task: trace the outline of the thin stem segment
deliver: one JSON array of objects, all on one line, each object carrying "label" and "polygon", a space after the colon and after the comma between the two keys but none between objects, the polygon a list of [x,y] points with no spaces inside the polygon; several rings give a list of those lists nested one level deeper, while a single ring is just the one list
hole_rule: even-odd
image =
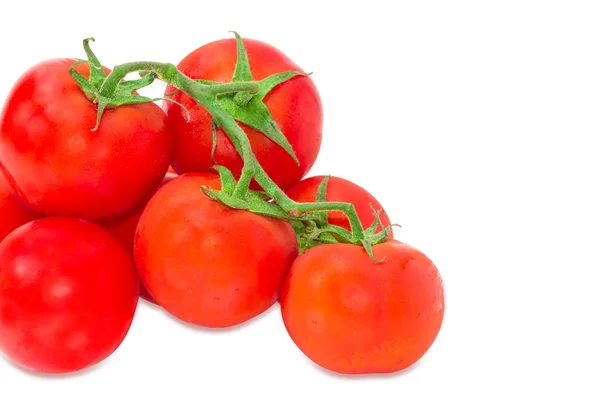
[{"label": "thin stem segment", "polygon": [[247,92],[255,95],[260,89],[260,85],[256,82],[237,82],[225,83],[217,85],[209,85],[194,81],[177,70],[176,66],[170,63],[148,62],[143,61],[127,63],[116,66],[103,83],[100,89],[99,95],[109,97],[113,95],[119,83],[130,73],[141,71],[148,71],[156,74],[157,78],[181,90],[183,83],[188,89],[192,81],[194,88],[194,92],[202,92],[211,95],[239,92]]},{"label": "thin stem segment", "polygon": [[249,189],[253,174],[252,170],[243,167],[240,178],[237,184],[233,193],[233,196],[239,198],[244,199]]}]

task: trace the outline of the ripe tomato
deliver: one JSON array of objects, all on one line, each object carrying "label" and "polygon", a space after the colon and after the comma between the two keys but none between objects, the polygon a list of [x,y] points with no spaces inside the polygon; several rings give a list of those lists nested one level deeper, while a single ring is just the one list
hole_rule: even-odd
[{"label": "ripe tomato", "polygon": [[[322,131],[322,106],[316,87],[309,77],[298,76],[278,85],[267,94],[264,101],[274,120],[291,145],[299,161],[298,166],[288,153],[260,132],[244,124],[238,123],[249,137],[254,154],[267,173],[280,187],[285,188],[299,181],[309,170],[314,163],[320,148]],[[173,159],[173,167],[179,173],[208,171],[213,164],[211,155],[213,126],[210,114],[193,99],[181,91],[170,97],[183,104],[191,113],[191,119],[188,123],[188,115],[179,105],[165,102],[169,125],[175,136],[175,145]],[[223,82],[229,82],[232,78],[237,60],[235,39],[226,39],[207,44],[197,49],[184,58],[178,66],[179,70],[191,78]],[[303,72],[297,65],[277,49],[265,43],[249,39],[244,40],[254,80],[261,80],[273,74],[291,70]],[[242,162],[233,145],[220,127],[217,131],[217,144],[215,154],[215,163],[229,168],[237,178],[241,174]],[[172,93],[174,89],[168,86],[166,93]]]},{"label": "ripe tomato", "polygon": [[[98,224],[106,228],[127,250],[133,258],[133,246],[135,231],[141,215],[146,205],[146,204],[143,205],[125,214],[99,221]],[[140,287],[140,297],[152,303],[157,304],[153,297],[149,293],[143,284]],[[178,176],[169,172],[165,177],[161,186]]]},{"label": "ripe tomato", "polygon": [[[384,210],[379,201],[363,188],[349,181],[342,178],[331,176],[327,182],[326,193],[326,201],[331,202],[344,202],[354,204],[358,216],[364,228],[368,228],[375,220],[375,216],[373,209],[377,211]],[[316,176],[302,180],[287,190],[287,195],[292,199],[299,202],[315,202],[317,197],[317,192],[320,185],[325,176]],[[345,214],[340,211],[330,211],[328,214],[328,223],[350,230],[350,225],[348,219]],[[384,226],[388,227],[391,223],[386,213],[382,212],[379,217]],[[392,231],[389,231],[389,238],[393,237]],[[378,228],[377,233],[382,229]]]},{"label": "ripe tomato", "polygon": [[141,280],[160,305],[175,316],[185,321],[208,327],[227,327],[241,323],[263,312],[275,303],[283,279],[298,252],[298,246],[293,228],[287,222],[230,208],[210,199],[201,190],[202,186],[218,189],[221,183],[217,176],[206,173],[190,173],[178,177],[157,191],[145,208],[137,228],[134,244],[134,253]]},{"label": "ripe tomato", "polygon": [[421,252],[405,244],[392,240],[373,247],[376,259],[386,258],[384,262],[378,263],[373,262],[362,247],[348,244],[327,244],[312,248],[296,259],[281,290],[281,309],[284,323],[292,339],[307,356],[322,367],[336,372],[349,374],[386,373],[398,371],[408,367],[420,359],[433,343],[441,327],[444,311],[444,299],[442,281],[434,264]]},{"label": "ripe tomato", "polygon": [[0,242],[10,233],[15,229],[22,225],[39,217],[39,215],[22,202],[15,194],[6,180],[0,168]]},{"label": "ripe tomato", "polygon": [[138,281],[131,258],[119,243],[104,229],[92,223],[78,219],[62,217],[48,217],[31,222],[12,232],[0,245],[0,350],[16,363],[34,371],[48,373],[64,373],[77,371],[102,361],[118,347],[124,338],[133,319],[138,297]]},{"label": "ripe tomato", "polygon": [[[9,95],[0,118],[0,158],[16,193],[37,211],[45,215],[74,216],[92,220],[119,214],[133,208],[149,197],[160,183],[168,168],[172,149],[172,138],[166,128],[164,112],[155,104],[128,105],[106,110],[97,131],[91,131],[96,124],[97,106],[88,99],[68,72],[73,59],[55,59],[38,64],[26,72],[17,82]],[[79,65],[76,69],[86,76],[90,73],[88,65]]]}]

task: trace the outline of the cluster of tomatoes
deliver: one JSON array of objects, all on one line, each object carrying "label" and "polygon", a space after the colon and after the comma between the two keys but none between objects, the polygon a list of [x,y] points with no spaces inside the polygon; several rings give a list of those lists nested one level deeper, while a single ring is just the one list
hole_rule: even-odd
[{"label": "cluster of tomatoes", "polygon": [[[55,59],[35,65],[16,82],[0,115],[0,348],[14,363],[41,373],[66,373],[80,370],[104,360],[121,344],[132,322],[139,296],[162,307],[165,311],[186,322],[212,328],[235,326],[260,314],[279,301],[284,324],[296,345],[314,362],[333,371],[352,374],[394,372],[412,365],[429,349],[440,329],[445,309],[441,277],[433,263],[421,252],[392,238],[391,230],[386,240],[368,247],[347,243],[318,243],[303,251],[291,222],[226,205],[207,196],[207,190],[220,190],[224,184],[220,176],[210,170],[215,165],[224,166],[239,180],[244,165],[237,146],[192,95],[169,86],[163,109],[151,101],[107,106],[98,121],[99,102],[74,77],[85,77],[92,88],[111,72],[74,59]],[[228,82],[245,71],[263,90],[241,101],[229,92],[228,110],[243,130],[262,169],[295,202],[315,202],[325,177],[303,178],[314,163],[321,145],[322,110],[318,92],[310,78],[302,74],[277,81],[273,78],[286,71],[303,71],[281,52],[264,42],[237,39],[216,41],[194,50],[176,68],[194,81]],[[326,201],[352,203],[364,230],[380,221],[379,233],[391,225],[380,204],[369,192],[345,179],[330,176],[326,184]],[[269,121],[274,121],[289,143],[297,160],[264,132]],[[349,218],[339,210],[326,213],[327,223],[350,230]]]}]

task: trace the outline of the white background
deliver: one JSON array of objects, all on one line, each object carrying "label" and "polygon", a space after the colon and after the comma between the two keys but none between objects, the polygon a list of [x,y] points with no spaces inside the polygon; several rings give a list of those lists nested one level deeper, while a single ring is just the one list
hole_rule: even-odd
[{"label": "white background", "polygon": [[96,368],[67,377],[45,378],[19,370],[0,357],[0,399],[225,399],[230,398],[297,399],[537,399],[552,394],[564,399],[598,399],[598,337],[600,212],[598,138],[600,131],[600,13],[598,1],[398,1],[336,2],[172,1],[35,2],[3,2],[0,9],[0,99],[4,99],[14,81],[28,67],[47,58],[82,57],[81,38],[96,36],[95,50],[106,66],[144,59],[175,62],[205,42],[231,36],[229,30],[274,44],[313,75],[324,103],[325,123],[323,146],[312,174],[332,174],[348,178],[370,190],[403,228],[395,231],[397,238],[417,246],[435,261],[445,281],[447,310],[442,331],[428,354],[413,368],[397,375],[350,378],[325,372],[306,359],[288,338],[277,307],[237,329],[214,331],[187,327],[147,304],[141,304],[129,335],[115,354]]}]

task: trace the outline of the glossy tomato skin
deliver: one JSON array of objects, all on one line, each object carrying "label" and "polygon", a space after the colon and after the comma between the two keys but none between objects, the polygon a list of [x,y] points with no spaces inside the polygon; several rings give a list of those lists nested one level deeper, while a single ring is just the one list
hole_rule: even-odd
[{"label": "glossy tomato skin", "polygon": [[207,327],[229,327],[246,321],[262,313],[275,303],[283,280],[299,249],[294,232],[289,223],[239,210],[234,210],[208,198],[201,190],[202,186],[218,189],[221,182],[217,176],[206,173],[191,173],[179,176],[159,190],[145,208],[137,228],[134,244],[134,253],[141,280],[159,304],[169,312],[183,321]]},{"label": "glossy tomato skin", "polygon": [[[326,201],[331,202],[344,202],[354,204],[358,216],[364,228],[368,228],[375,220],[375,216],[373,209],[378,210],[384,210],[380,215],[381,222],[387,227],[391,225],[390,220],[383,207],[377,199],[365,189],[354,183],[340,177],[330,176],[327,184],[326,197]],[[286,191],[287,195],[292,199],[299,202],[315,202],[317,197],[318,188],[325,176],[316,176],[302,180],[290,188]],[[328,214],[328,223],[350,230],[350,225],[347,217],[340,211],[330,211]],[[393,233],[391,230],[388,237],[393,238]],[[378,227],[377,232],[382,231]]]},{"label": "glossy tomato skin", "polygon": [[10,233],[15,229],[22,225],[35,219],[40,218],[38,214],[20,200],[18,196],[14,193],[0,169],[0,242]]},{"label": "glossy tomato skin", "polygon": [[[69,68],[75,59],[55,59],[35,65],[17,81],[8,97],[0,118],[0,159],[6,172],[11,176],[11,184],[16,193],[34,209],[44,215],[71,216],[94,220],[126,212],[148,198],[160,183],[168,168],[172,151],[172,137],[166,128],[166,114],[155,104],[128,105],[106,110],[97,131],[91,131],[96,124],[97,106],[89,101],[69,73]],[[77,67],[84,76],[90,71],[86,64]]]},{"label": "glossy tomato skin", "polygon": [[[323,117],[321,101],[316,87],[309,77],[298,76],[277,86],[265,97],[264,102],[270,111],[275,121],[292,146],[299,161],[299,165],[281,148],[260,132],[240,123],[241,127],[247,134],[256,157],[271,178],[282,188],[286,188],[299,181],[309,170],[315,161],[321,145]],[[173,103],[165,102],[169,125],[175,137],[175,146],[173,160],[173,168],[179,173],[208,171],[213,164],[211,155],[212,143],[212,119],[209,113],[186,94],[179,92],[171,98],[181,103],[191,112],[191,120],[187,122],[187,114],[181,107]],[[235,39],[226,39],[207,44],[197,49],[184,58],[178,66],[179,70],[191,78],[227,82],[232,78],[237,58]],[[265,43],[249,39],[244,39],[254,79],[260,80],[276,73],[292,70],[303,72],[298,66],[277,49]],[[242,162],[233,145],[220,127],[217,132],[217,143],[215,155],[215,163],[229,168],[237,177],[241,173]],[[168,86],[166,93],[172,93],[174,89]]]},{"label": "glossy tomato skin", "polygon": [[41,373],[69,373],[91,366],[105,359],[121,344],[131,324],[137,304],[139,284],[131,258],[119,243],[104,229],[92,223],[78,219],[62,217],[48,217],[31,222],[13,231],[0,245],[0,344],[0,350],[15,362],[25,368]]},{"label": "glossy tomato skin", "polygon": [[[106,228],[116,240],[120,242],[133,258],[133,239],[138,222],[144,208],[145,207],[140,207],[124,215],[122,215],[105,220],[98,221],[98,224]],[[141,298],[154,304],[157,304],[153,297],[149,293],[143,284],[140,284],[140,290],[139,294]]]},{"label": "glossy tomato skin", "polygon": [[[106,228],[125,248],[129,252],[133,259],[133,245],[135,232],[140,218],[146,204],[145,204],[125,214],[99,221],[98,224]],[[140,297],[154,304],[158,304],[149,293],[143,284],[140,287]],[[160,187],[175,178],[178,175],[167,173]]]},{"label": "glossy tomato skin", "polygon": [[347,374],[390,373],[407,368],[423,356],[433,343],[441,327],[444,311],[444,298],[442,282],[436,267],[424,254],[405,244],[393,240],[373,247],[376,259],[386,258],[383,263],[373,263],[361,246],[342,244],[321,245],[308,250],[295,261],[281,291],[281,309],[284,323],[294,342],[308,357],[321,366],[335,372]]}]

